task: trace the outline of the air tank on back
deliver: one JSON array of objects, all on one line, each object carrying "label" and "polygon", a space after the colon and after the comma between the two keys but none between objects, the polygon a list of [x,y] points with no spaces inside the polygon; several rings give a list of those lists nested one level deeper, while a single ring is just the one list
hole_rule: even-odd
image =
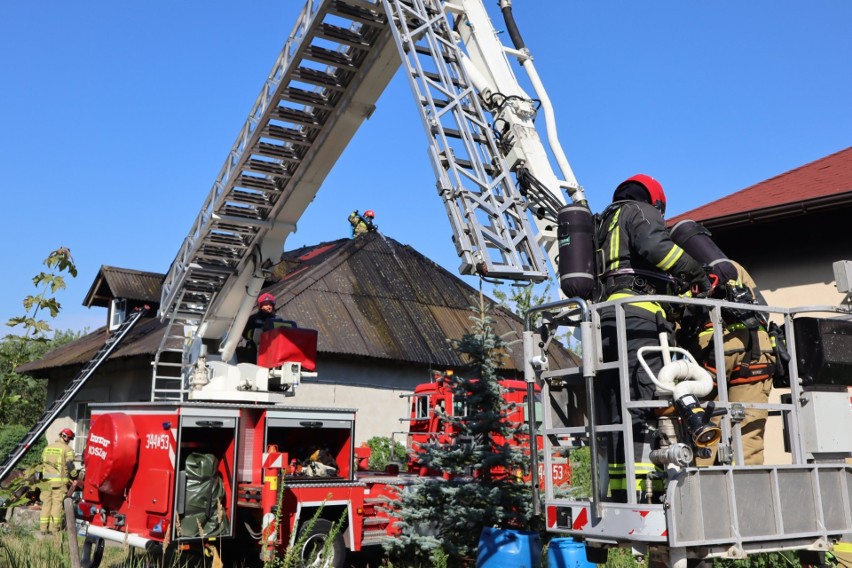
[{"label": "air tank on back", "polygon": [[567,205],[558,211],[558,228],[557,232],[559,251],[558,268],[560,280],[560,287],[567,298],[577,297],[589,300],[593,295],[596,285],[596,276],[594,262],[595,247],[594,242],[594,219],[590,210],[586,207],[578,205]]},{"label": "air tank on back", "polygon": [[702,225],[692,220],[687,219],[679,222],[671,229],[670,233],[672,241],[683,249],[686,253],[699,262],[709,267],[722,283],[737,279],[737,270],[734,265],[719,248],[711,238],[711,233]]}]

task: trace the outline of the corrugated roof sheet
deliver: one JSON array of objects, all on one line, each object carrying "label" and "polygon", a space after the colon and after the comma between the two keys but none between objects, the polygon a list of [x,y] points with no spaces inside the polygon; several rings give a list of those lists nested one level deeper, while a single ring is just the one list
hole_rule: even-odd
[{"label": "corrugated roof sheet", "polygon": [[158,304],[160,300],[161,288],[165,275],[161,274],[114,267],[102,265],[82,304],[88,307],[94,306],[107,307],[111,299],[120,298]]},{"label": "corrugated roof sheet", "polygon": [[843,150],[774,177],[672,218],[667,223],[672,225],[683,219],[691,219],[702,223],[709,227],[753,222],[757,220],[782,217],[809,211],[852,204],[852,147]]},{"label": "corrugated roof sheet", "polygon": [[[274,271],[277,281],[263,289],[277,296],[277,313],[283,318],[296,321],[301,327],[318,329],[320,353],[335,356],[361,357],[440,367],[460,367],[466,364],[452,348],[447,338],[458,339],[472,327],[470,305],[478,301],[478,291],[410,247],[377,233],[371,233],[356,239],[344,239],[286,252]],[[20,372],[43,376],[52,368],[86,363],[106,341],[106,330],[102,328],[49,354],[41,360],[19,367]],[[148,318],[139,324],[110,358],[144,355],[153,356],[159,345],[164,328],[156,319]],[[496,332],[502,335],[511,332],[509,339],[520,338],[523,327],[522,319],[489,300]],[[505,363],[507,369],[522,369],[522,348],[518,343]],[[556,365],[568,365],[571,355],[566,350],[554,349],[551,356]]]}]

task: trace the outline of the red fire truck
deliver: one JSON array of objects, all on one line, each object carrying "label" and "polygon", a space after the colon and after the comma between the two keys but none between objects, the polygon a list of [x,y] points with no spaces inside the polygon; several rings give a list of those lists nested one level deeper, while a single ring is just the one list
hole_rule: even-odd
[{"label": "red fire truck", "polygon": [[[356,409],[316,408],[271,403],[197,402],[149,402],[92,405],[92,425],[84,455],[85,475],[82,497],[77,506],[80,529],[88,538],[83,561],[93,568],[99,561],[104,541],[121,542],[168,558],[181,551],[197,558],[214,553],[244,561],[267,560],[294,549],[301,559],[315,558],[323,566],[342,567],[348,550],[358,551],[396,533],[386,507],[401,489],[419,477],[440,474],[418,467],[418,447],[429,439],[455,444],[455,432],[435,409],[457,409],[445,373],[437,373],[434,381],[416,387],[412,402],[408,471],[400,473],[396,464],[381,472],[366,470],[370,448],[354,446]],[[258,361],[276,368],[295,365],[307,369],[315,368],[315,352],[304,338],[317,336],[310,330],[281,328],[265,332]],[[528,413],[525,382],[504,380],[505,400],[517,405],[507,419],[521,424]],[[554,471],[567,479],[567,466],[554,465]]]},{"label": "red fire truck", "polygon": [[[457,428],[447,418],[464,416],[467,412],[462,403],[454,399],[453,372],[433,372],[432,382],[418,385],[411,396],[411,413],[406,446],[411,449],[408,453],[408,471],[426,475],[439,475],[439,472],[424,467],[418,459],[421,454],[419,448],[428,443],[450,444],[456,442]],[[511,406],[506,419],[514,424],[527,424],[529,417],[528,387],[525,381],[507,379],[500,381],[504,401]],[[570,485],[570,465],[567,460],[556,457],[552,461],[550,478],[557,485]],[[536,417],[542,417],[541,389],[536,385],[534,389],[534,407]],[[508,473],[520,477],[525,481],[530,481],[532,476],[529,471]],[[506,440],[498,436],[494,439],[496,444],[518,443],[514,440]],[[518,438],[521,444],[528,447],[528,438],[522,434]],[[537,447],[539,452],[543,451],[543,440],[537,436]],[[539,479],[543,479],[543,464],[539,463]],[[507,473],[497,469],[491,473],[499,475]]]}]

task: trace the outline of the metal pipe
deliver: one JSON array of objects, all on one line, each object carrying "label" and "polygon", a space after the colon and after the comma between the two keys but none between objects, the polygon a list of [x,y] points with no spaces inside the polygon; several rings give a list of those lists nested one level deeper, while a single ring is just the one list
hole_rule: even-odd
[{"label": "metal pipe", "polygon": [[88,524],[83,526],[85,536],[94,536],[109,541],[120,543],[147,550],[159,545],[159,541],[152,540],[133,533],[126,533],[105,527]]}]

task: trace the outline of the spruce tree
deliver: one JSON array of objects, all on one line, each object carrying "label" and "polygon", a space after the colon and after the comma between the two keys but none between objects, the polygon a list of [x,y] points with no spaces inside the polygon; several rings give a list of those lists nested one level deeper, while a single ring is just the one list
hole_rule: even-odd
[{"label": "spruce tree", "polygon": [[420,478],[402,492],[392,514],[399,518],[402,535],[385,544],[389,555],[406,566],[434,566],[438,560],[450,566],[472,566],[475,562],[480,533],[484,527],[533,529],[531,486],[520,478],[529,470],[529,455],[520,447],[528,447],[527,426],[509,423],[506,417],[513,407],[504,401],[498,375],[499,364],[507,349],[505,342],[495,332],[485,299],[481,295],[473,310],[471,330],[458,340],[452,341],[454,348],[471,363],[462,373],[447,376],[453,391],[454,407],[443,413],[444,420],[453,426],[456,434],[450,443],[430,443],[421,447],[421,463],[430,469],[440,471],[442,476]]}]

